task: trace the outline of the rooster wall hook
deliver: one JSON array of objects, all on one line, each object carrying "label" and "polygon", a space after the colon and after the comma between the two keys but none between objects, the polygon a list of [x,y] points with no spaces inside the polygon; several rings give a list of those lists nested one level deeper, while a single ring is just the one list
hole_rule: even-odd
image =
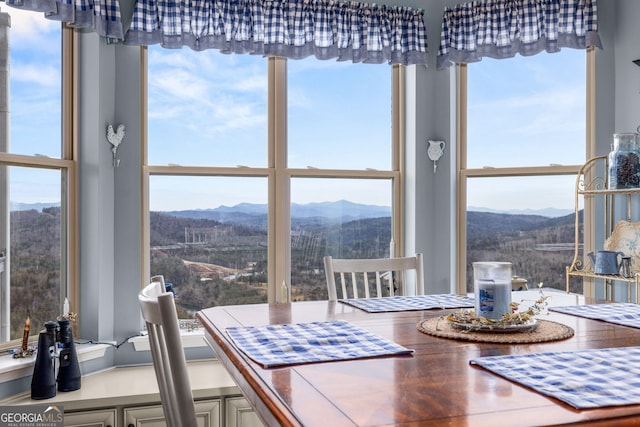
[{"label": "rooster wall hook", "polygon": [[108,125],[107,130],[107,140],[112,145],[111,149],[113,157],[113,167],[119,167],[120,160],[117,157],[117,150],[123,139],[125,135],[125,127],[123,124],[119,124],[115,133],[112,125]]}]

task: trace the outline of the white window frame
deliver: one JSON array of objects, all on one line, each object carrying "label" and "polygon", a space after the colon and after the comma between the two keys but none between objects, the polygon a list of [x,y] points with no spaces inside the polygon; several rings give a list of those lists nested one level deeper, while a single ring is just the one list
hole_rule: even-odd
[{"label": "white window frame", "polygon": [[[78,83],[76,50],[74,47],[77,43],[77,35],[72,28],[62,23],[61,64],[62,69],[61,112],[61,158],[52,158],[44,156],[15,154],[0,152],[0,165],[57,170],[61,172],[61,262],[60,271],[61,301],[58,302],[62,308],[65,296],[72,310],[79,314],[79,303],[78,280],[79,274],[78,251],[78,242],[79,228],[77,194],[77,148],[75,142],[77,138],[77,87]],[[13,349],[22,339],[15,339],[0,344],[0,350]],[[29,342],[34,344],[38,338],[37,334],[31,334]],[[78,330],[81,317],[80,315],[74,328]],[[35,330],[42,325],[37,325],[31,328]],[[22,323],[23,319],[11,319]],[[6,264],[5,269],[11,268]]]},{"label": "white window frame", "polygon": [[[144,144],[143,153],[143,255],[142,284],[146,283],[150,276],[149,203],[149,177],[162,175],[197,176],[263,177],[268,181],[268,303],[284,303],[290,301],[291,281],[291,252],[290,183],[293,178],[389,179],[393,181],[392,234],[395,244],[395,255],[403,256],[403,227],[402,220],[404,153],[402,149],[404,116],[404,65],[392,65],[392,138],[392,150],[391,169],[387,171],[371,170],[295,169],[287,167],[287,58],[269,56],[267,66],[268,93],[267,102],[268,106],[267,167],[222,167],[159,165],[148,165],[147,146],[147,76],[148,70],[147,47],[142,49],[142,79],[143,119],[141,124]],[[280,285],[284,282],[288,287],[288,294],[283,293]]]},{"label": "white window frame", "polygon": [[[456,162],[457,166],[457,247],[457,279],[456,293],[461,294],[467,294],[467,252],[467,238],[466,234],[467,226],[467,179],[471,178],[494,177],[512,177],[566,175],[576,175],[582,165],[556,165],[529,167],[503,167],[481,168],[467,168],[467,101],[468,89],[467,84],[468,68],[467,64],[456,64],[455,69],[456,76],[457,96],[456,128],[458,149]],[[586,159],[593,157],[595,150],[595,56],[594,47],[586,50]],[[590,247],[594,233],[593,205],[586,199],[584,209],[584,226],[585,248]],[[585,279],[584,295],[589,297],[593,293],[592,279]]]}]

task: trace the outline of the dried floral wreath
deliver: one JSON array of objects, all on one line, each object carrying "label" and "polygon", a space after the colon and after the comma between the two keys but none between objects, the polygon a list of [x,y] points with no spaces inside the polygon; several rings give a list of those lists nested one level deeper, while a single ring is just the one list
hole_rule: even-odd
[{"label": "dried floral wreath", "polygon": [[476,316],[475,310],[460,310],[443,316],[447,321],[461,325],[469,326],[468,330],[471,331],[475,328],[506,328],[512,326],[529,324],[535,316],[545,312],[548,305],[548,300],[550,296],[545,295],[542,290],[543,283],[541,282],[537,285],[540,290],[540,297],[529,307],[525,310],[519,312],[519,308],[524,299],[520,303],[514,302],[510,303],[512,311],[503,315],[500,319],[491,319],[484,317]]}]

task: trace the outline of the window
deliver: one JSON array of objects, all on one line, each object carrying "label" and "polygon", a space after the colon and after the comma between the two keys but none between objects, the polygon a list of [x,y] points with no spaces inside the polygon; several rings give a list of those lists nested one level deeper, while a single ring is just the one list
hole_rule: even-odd
[{"label": "window", "polygon": [[8,112],[0,118],[3,124],[0,128],[8,130],[0,136],[0,296],[0,312],[1,320],[0,341],[4,343],[22,338],[27,315],[31,322],[30,335],[37,335],[46,321],[55,320],[62,314],[65,298],[69,301],[70,311],[76,312],[74,247],[75,235],[72,204],[74,167],[70,138],[70,112],[63,111],[63,98],[70,97],[70,88],[63,86],[63,81],[71,81],[62,75],[72,69],[65,65],[71,53],[71,30],[65,28],[58,22],[47,20],[40,14],[10,8],[0,14],[0,21],[6,24],[5,17],[10,16],[10,26],[0,25],[0,31],[7,31],[9,36],[0,38],[8,43],[1,47],[0,55],[8,54],[10,60],[1,62],[10,65],[1,73],[4,99],[0,100]]},{"label": "window", "polygon": [[527,280],[530,288],[543,281],[545,287],[565,289],[565,269],[573,259],[575,220],[574,201],[575,179],[578,169],[587,159],[587,100],[586,57],[592,53],[581,50],[565,49],[558,53],[498,60],[484,58],[481,62],[459,66],[461,91],[467,97],[466,118],[459,123],[466,138],[461,138],[460,188],[459,257],[460,292],[473,291],[472,263],[478,261],[512,261],[512,273]]},{"label": "window", "polygon": [[324,255],[356,258],[389,256],[391,235],[399,226],[391,220],[398,217],[395,197],[399,192],[399,170],[392,118],[394,78],[401,66],[356,64],[314,59],[292,60],[244,55],[226,55],[214,50],[195,52],[188,49],[170,50],[151,45],[148,49],[148,171],[150,275],[163,275],[176,294],[181,317],[192,317],[196,310],[209,306],[273,301],[323,299],[327,297],[323,263]]}]

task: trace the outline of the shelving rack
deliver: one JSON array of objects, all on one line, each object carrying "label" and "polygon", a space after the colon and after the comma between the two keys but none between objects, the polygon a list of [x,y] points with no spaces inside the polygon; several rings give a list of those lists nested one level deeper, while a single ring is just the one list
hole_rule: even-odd
[{"label": "shelving rack", "polygon": [[[608,156],[598,156],[589,160],[581,167],[576,178],[575,199],[575,239],[574,256],[570,265],[566,267],[566,291],[570,292],[570,277],[579,277],[603,280],[605,288],[605,299],[613,300],[613,286],[615,282],[622,282],[627,284],[627,302],[632,302],[638,303],[638,292],[640,288],[640,272],[635,273],[632,277],[625,277],[619,274],[613,275],[596,274],[590,259],[580,254],[580,248],[585,243],[580,240],[580,229],[581,221],[579,213],[579,197],[602,197],[604,204],[604,219],[605,238],[609,237],[614,229],[615,209],[615,201],[621,198],[626,198],[626,220],[631,221],[633,208],[632,203],[634,197],[640,196],[640,188],[611,190],[607,188]],[[632,286],[636,286],[634,296],[632,294]]]}]

